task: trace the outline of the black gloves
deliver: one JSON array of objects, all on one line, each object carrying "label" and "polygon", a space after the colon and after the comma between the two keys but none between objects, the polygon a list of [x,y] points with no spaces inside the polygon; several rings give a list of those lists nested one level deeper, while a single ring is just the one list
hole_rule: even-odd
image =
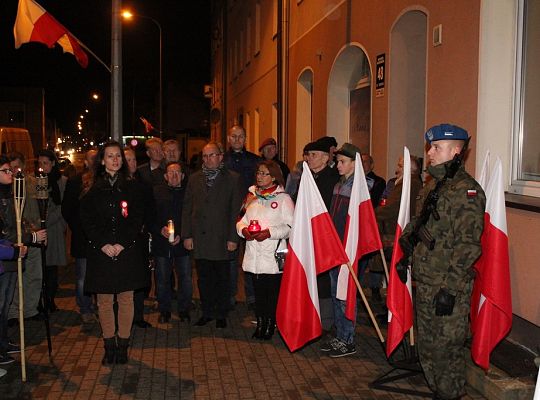
[{"label": "black gloves", "polygon": [[412,256],[416,242],[413,233],[407,233],[409,234],[404,234],[400,236],[399,241],[400,246],[406,258],[407,257]]},{"label": "black gloves", "polygon": [[435,296],[433,302],[435,306],[435,312],[436,316],[447,316],[452,315],[455,302],[455,296],[450,294],[446,288],[441,288]]},{"label": "black gloves", "polygon": [[405,256],[400,259],[396,265],[396,270],[398,275],[400,279],[404,284],[407,282],[409,261],[408,257]]}]

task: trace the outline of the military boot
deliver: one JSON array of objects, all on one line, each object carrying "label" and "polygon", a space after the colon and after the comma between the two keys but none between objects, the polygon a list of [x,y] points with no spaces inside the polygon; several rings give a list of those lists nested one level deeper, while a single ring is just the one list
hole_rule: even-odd
[{"label": "military boot", "polygon": [[274,318],[267,318],[265,322],[267,323],[263,332],[263,339],[266,340],[271,340],[275,330],[275,322]]},{"label": "military boot", "polygon": [[263,337],[263,332],[264,332],[266,328],[264,322],[265,321],[263,317],[258,316],[257,319],[257,324],[256,329],[251,337],[257,339],[262,339]]}]

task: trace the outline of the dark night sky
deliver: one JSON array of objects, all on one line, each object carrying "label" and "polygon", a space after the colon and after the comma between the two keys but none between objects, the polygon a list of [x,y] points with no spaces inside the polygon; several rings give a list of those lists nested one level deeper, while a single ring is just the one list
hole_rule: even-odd
[{"label": "dark night sky", "polygon": [[[87,69],[82,69],[71,54],[62,54],[61,48],[49,49],[40,44],[27,44],[15,51],[12,31],[18,4],[18,0],[1,0],[0,5],[0,86],[31,86],[44,87],[46,91],[46,112],[48,118],[56,120],[60,128],[67,130],[74,127],[78,115],[87,105],[90,92],[95,90],[108,95],[110,84],[110,76],[107,70],[89,55],[90,62]],[[201,87],[210,81],[210,0],[134,0],[123,2],[123,8],[128,8],[139,14],[154,18],[161,24],[163,31],[163,69],[164,103],[167,103],[166,90],[167,82],[174,82],[181,87],[196,84]],[[123,78],[124,114],[134,95],[137,102],[153,105],[158,92],[159,56],[159,36],[157,27],[152,22],[145,19],[134,20],[123,24]],[[111,0],[35,0],[104,61],[110,63]],[[129,124],[124,116],[124,127]],[[147,114],[151,115],[154,110],[150,110]]]}]

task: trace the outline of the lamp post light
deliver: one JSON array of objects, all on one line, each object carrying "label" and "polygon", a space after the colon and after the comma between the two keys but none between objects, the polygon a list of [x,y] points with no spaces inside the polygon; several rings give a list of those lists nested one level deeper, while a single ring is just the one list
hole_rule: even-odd
[{"label": "lamp post light", "polygon": [[160,137],[162,137],[163,127],[163,97],[162,74],[163,46],[162,45],[162,28],[160,23],[155,19],[151,17],[144,15],[133,13],[128,10],[122,11],[122,16],[125,20],[129,20],[135,17],[149,20],[157,26],[159,33],[159,129]]}]

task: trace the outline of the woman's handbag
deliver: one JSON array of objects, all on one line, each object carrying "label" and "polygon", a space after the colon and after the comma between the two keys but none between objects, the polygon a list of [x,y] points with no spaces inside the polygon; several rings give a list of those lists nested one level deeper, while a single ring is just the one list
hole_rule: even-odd
[{"label": "woman's handbag", "polygon": [[286,256],[288,252],[288,246],[284,249],[279,250],[279,247],[281,243],[282,239],[279,239],[278,243],[275,250],[274,255],[279,271],[282,272],[284,267]]}]

